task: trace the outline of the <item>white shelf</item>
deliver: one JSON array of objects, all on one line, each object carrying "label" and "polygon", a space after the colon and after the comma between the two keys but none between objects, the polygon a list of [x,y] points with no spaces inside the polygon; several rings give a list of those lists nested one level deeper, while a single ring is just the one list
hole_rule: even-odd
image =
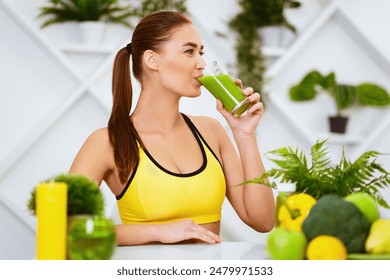
[{"label": "white shelf", "polygon": [[344,134],[334,133],[328,132],[330,133],[322,133],[318,135],[319,140],[320,139],[328,139],[327,143],[347,145],[345,144],[352,145],[357,145],[363,142],[364,138],[363,136],[355,134],[347,134],[349,133]]},{"label": "white shelf", "polygon": [[[338,0],[327,0],[328,4],[323,6],[323,10],[295,39],[290,46],[285,49],[279,48],[263,48],[264,55],[275,60],[266,71],[265,77],[273,80],[281,76],[285,77],[287,74],[293,76],[297,69],[297,64],[293,64],[299,58],[305,55],[308,49],[313,55],[313,50],[307,48],[319,38],[324,37],[322,31],[326,31],[328,26],[339,27],[341,31],[348,35],[350,41],[354,41],[356,46],[360,49],[362,54],[366,54],[369,58],[378,68],[381,73],[388,73],[390,70],[390,62],[386,57],[369,39],[348,13],[348,5],[341,5]],[[313,127],[307,127],[302,120],[296,119],[294,114],[286,102],[281,95],[287,94],[286,90],[295,82],[292,79],[286,78],[278,81],[276,86],[270,85],[270,100],[284,118],[298,134],[308,141],[315,139],[325,139],[329,138],[328,142],[337,145],[350,145],[354,150],[359,151],[373,144],[380,134],[388,129],[388,123],[375,125],[366,129],[370,133],[369,137],[356,133],[353,131],[342,134],[327,132],[316,133]],[[335,59],[331,64],[326,66],[334,71],[341,62]],[[383,114],[384,118],[388,119],[390,114]],[[330,45],[336,42],[328,41]],[[353,68],[351,72],[358,72]],[[330,59],[333,57],[329,54]],[[288,68],[291,72],[286,71]],[[315,59],[315,56],[310,56]]]},{"label": "white shelf", "polygon": [[114,47],[110,46],[96,46],[96,44],[71,43],[73,44],[63,44],[59,46],[60,50],[66,53],[75,53],[94,54],[109,54],[113,52],[114,51]]},{"label": "white shelf", "polygon": [[[37,7],[42,0],[31,1],[19,0],[14,1],[0,0],[0,21],[4,27],[0,32],[3,39],[1,56],[3,68],[6,79],[2,84],[4,94],[10,92],[16,102],[6,102],[5,112],[20,112],[20,117],[4,124],[20,127],[16,133],[8,129],[6,141],[7,152],[0,162],[0,205],[3,217],[14,222],[9,226],[21,233],[22,246],[14,240],[13,231],[5,231],[0,247],[5,244],[20,256],[26,256],[26,251],[33,252],[34,237],[31,216],[25,214],[25,198],[34,183],[53,174],[67,170],[74,154],[90,131],[101,125],[105,125],[111,106],[110,86],[113,62],[116,52],[127,44],[131,34],[130,30],[114,29],[107,33],[107,43],[97,44],[65,43],[77,42],[78,38],[71,33],[70,40],[65,39],[66,31],[58,33],[40,29],[35,19],[38,12]],[[304,22],[294,40],[286,48],[263,47],[262,52],[272,63],[265,73],[265,78],[272,78],[267,85],[271,94],[267,105],[272,115],[267,115],[267,122],[262,123],[262,128],[269,129],[261,137],[263,150],[288,143],[307,150],[316,140],[328,139],[328,143],[338,151],[343,144],[349,158],[356,158],[371,149],[386,153],[390,127],[390,109],[365,122],[365,110],[360,112],[363,117],[355,123],[357,129],[350,129],[346,135],[327,133],[325,116],[312,111],[306,114],[290,104],[288,100],[283,100],[287,88],[298,80],[306,62],[311,61],[310,66],[325,65],[325,70],[339,70],[340,64],[346,69],[343,78],[355,81],[374,77],[378,83],[389,89],[390,55],[386,27],[390,24],[386,12],[390,7],[387,0],[302,0],[302,9],[295,9],[294,14],[298,22]],[[201,12],[206,8],[208,13],[197,12],[198,20],[193,14],[195,26],[199,26],[205,45],[209,45],[211,54],[227,64],[234,57],[233,46],[226,44],[219,45],[212,32],[215,26],[210,25],[209,14],[226,15],[224,11],[215,14],[211,8],[219,9],[224,0],[212,1],[188,1]],[[225,227],[227,235],[236,238],[247,238],[245,231],[231,224]],[[353,66],[349,65],[342,48],[347,42],[349,51],[356,57]],[[20,76],[26,77],[26,83],[12,82]],[[340,48],[337,56],[328,51],[336,46]],[[324,103],[304,108],[318,110]],[[221,20],[225,25],[226,17],[213,17],[214,21]],[[231,13],[237,13],[237,6],[232,6]],[[345,37],[329,37],[331,31],[333,36],[340,34]],[[25,102],[19,102],[15,96],[19,97]],[[105,185],[103,191],[109,189]],[[108,198],[113,198],[110,192]]]},{"label": "white shelf", "polygon": [[283,56],[286,52],[286,49],[281,47],[262,47],[262,52],[265,56],[270,57],[279,57]]}]

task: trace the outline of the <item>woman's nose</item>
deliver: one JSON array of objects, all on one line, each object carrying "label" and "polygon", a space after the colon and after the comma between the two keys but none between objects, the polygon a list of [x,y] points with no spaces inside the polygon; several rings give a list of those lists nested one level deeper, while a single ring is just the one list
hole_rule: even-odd
[{"label": "woman's nose", "polygon": [[203,70],[205,68],[206,64],[202,56],[199,56],[199,59],[196,66],[197,69],[201,69]]}]

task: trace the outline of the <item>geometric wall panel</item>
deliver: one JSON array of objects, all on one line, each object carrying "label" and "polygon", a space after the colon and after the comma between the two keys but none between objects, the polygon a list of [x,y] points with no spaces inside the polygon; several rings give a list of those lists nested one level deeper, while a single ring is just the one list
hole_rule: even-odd
[{"label": "geometric wall panel", "polygon": [[[26,203],[33,185],[46,178],[68,170],[75,155],[89,134],[97,128],[106,126],[111,108],[111,79],[113,59],[117,50],[128,42],[131,34],[128,30],[111,30],[106,34],[110,45],[92,46],[80,45],[74,36],[69,43],[65,30],[53,28],[41,29],[35,17],[43,0],[28,1],[18,0],[12,1],[0,0],[0,125],[1,129],[0,146],[0,224],[7,226],[0,227],[0,259],[30,259],[34,257],[35,247],[35,220],[26,210]],[[267,107],[257,131],[257,138],[266,169],[273,165],[265,156],[265,152],[287,145],[307,151],[314,142],[328,137],[326,116],[335,110],[331,99],[325,94],[306,104],[290,102],[287,90],[313,68],[325,73],[335,71],[338,82],[353,83],[372,82],[381,85],[390,91],[390,43],[388,36],[390,2],[386,0],[302,0],[302,8],[289,11],[287,15],[299,32],[292,42],[285,48],[263,48],[269,62],[266,73],[272,80],[266,85],[268,94]],[[352,116],[347,135],[331,135],[331,148],[333,153],[339,155],[343,146],[351,160],[363,152],[371,149],[389,153],[390,127],[390,109],[359,108],[347,112]],[[238,11],[237,0],[190,0],[187,6],[200,33],[206,50],[205,60],[218,59],[225,66],[234,63],[234,41],[215,36],[215,31],[227,32],[227,20]],[[259,241],[266,236],[250,229],[240,221],[227,201],[223,206],[222,221],[222,237],[228,241]],[[183,99],[179,110],[194,115],[204,115],[216,118],[227,128],[224,120],[215,108],[215,100],[204,88],[200,97],[193,99]],[[108,211],[115,210],[115,199],[103,183],[102,189],[107,199]],[[379,161],[390,170],[390,156],[380,156]],[[133,86],[135,100],[140,89],[135,80]],[[384,197],[390,202],[390,191],[383,191]],[[380,209],[383,216],[389,218],[390,211]]]}]

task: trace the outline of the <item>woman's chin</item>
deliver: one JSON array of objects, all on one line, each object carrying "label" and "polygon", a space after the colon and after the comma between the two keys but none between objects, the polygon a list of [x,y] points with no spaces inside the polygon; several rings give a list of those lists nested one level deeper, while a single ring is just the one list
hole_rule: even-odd
[{"label": "woman's chin", "polygon": [[189,90],[185,96],[191,98],[195,98],[200,96],[201,94],[202,93],[200,88],[196,88],[198,89],[192,90],[190,93]]}]

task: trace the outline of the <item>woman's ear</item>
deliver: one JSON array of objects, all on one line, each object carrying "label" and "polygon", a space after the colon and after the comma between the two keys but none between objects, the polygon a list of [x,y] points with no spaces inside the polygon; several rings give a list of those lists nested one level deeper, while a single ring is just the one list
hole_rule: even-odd
[{"label": "woman's ear", "polygon": [[150,50],[146,50],[144,53],[143,57],[144,63],[145,63],[147,67],[153,70],[157,70],[159,65],[159,57],[158,53],[155,52]]}]

